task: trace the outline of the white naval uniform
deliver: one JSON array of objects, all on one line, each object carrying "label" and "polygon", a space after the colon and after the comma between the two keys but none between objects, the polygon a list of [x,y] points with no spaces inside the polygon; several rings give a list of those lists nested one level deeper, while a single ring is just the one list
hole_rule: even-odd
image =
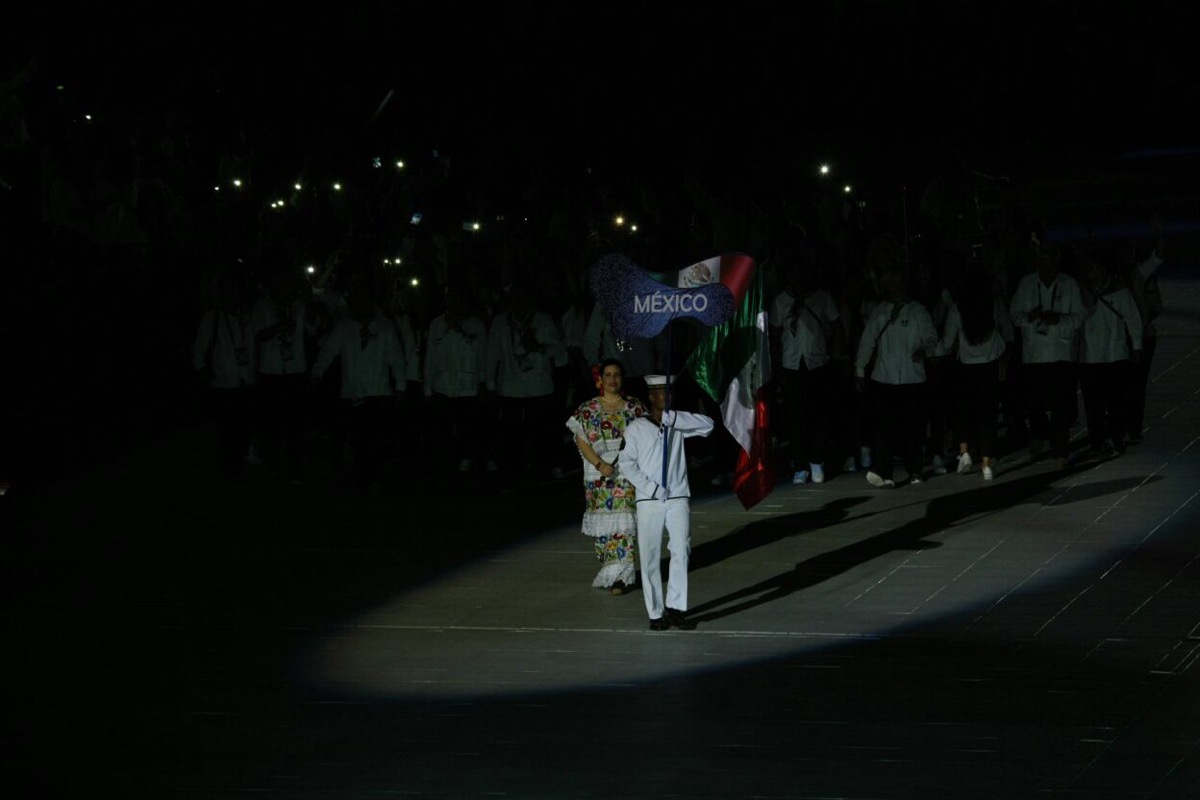
[{"label": "white naval uniform", "polygon": [[[687,571],[690,548],[690,495],[683,439],[696,436],[707,437],[714,428],[713,420],[705,415],[669,410],[664,412],[662,427],[647,416],[635,419],[627,426],[624,436],[624,447],[619,457],[622,472],[637,491],[637,536],[644,600],[650,619],[660,619],[665,607],[685,612],[688,607]],[[664,599],[660,563],[663,530],[667,531],[670,560],[667,591]],[[667,454],[667,475],[663,485],[663,462],[664,448]]]}]

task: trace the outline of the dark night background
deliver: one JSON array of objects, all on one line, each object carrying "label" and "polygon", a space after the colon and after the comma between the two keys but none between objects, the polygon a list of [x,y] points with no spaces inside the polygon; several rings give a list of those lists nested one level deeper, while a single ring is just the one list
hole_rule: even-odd
[{"label": "dark night background", "polygon": [[[571,797],[1192,797],[1197,773],[1195,674],[1164,675],[1165,652],[1195,665],[1195,472],[1194,335],[1200,145],[1195,124],[1195,12],[1184,2],[813,0],[809,2],[183,2],[9,5],[0,16],[0,447],[3,609],[10,680],[0,735],[5,785],[41,787],[13,796],[230,797],[269,791],[280,797],[452,796]],[[1153,396],[1163,414],[1145,444],[1065,493],[1059,473],[1010,460],[987,490],[947,479],[868,497],[862,480],[776,490],[788,513],[711,510],[696,558],[698,592],[729,592],[696,637],[646,632],[638,596],[615,598],[587,587],[592,545],[539,537],[580,520],[579,475],[540,484],[497,473],[429,477],[424,453],[396,461],[378,495],[338,484],[342,440],[311,438],[312,471],[298,488],[263,469],[226,484],[215,469],[212,416],[189,356],[216,270],[233,268],[263,240],[285,244],[296,267],[325,261],[352,234],[407,248],[423,282],[406,297],[419,324],[438,310],[434,245],[446,241],[451,276],[503,262],[512,242],[539,244],[558,259],[537,263],[552,290],[562,272],[586,266],[594,239],[635,251],[648,267],[677,268],[729,247],[763,258],[772,232],[800,225],[815,238],[851,183],[858,249],[882,230],[914,238],[922,196],[957,152],[972,171],[1008,179],[981,198],[988,223],[1019,215],[1065,246],[1087,235],[1146,237],[1153,217],[1165,224],[1167,316],[1180,326],[1157,358],[1167,374]],[[364,676],[416,641],[414,684],[451,662],[488,687],[493,663],[585,678],[529,695],[400,699],[325,682],[302,657],[397,600],[434,626],[415,637],[391,629],[393,651],[361,653]],[[985,551],[932,598],[922,575],[870,627],[882,636],[841,636],[880,603],[876,572],[943,545],[933,566]],[[756,604],[772,630],[796,633],[794,654],[759,646],[714,619],[754,628]],[[484,658],[479,611],[514,611],[518,631]],[[840,581],[865,568],[874,595],[852,606]],[[640,221],[639,241],[618,240],[610,225],[618,210]],[[692,474],[695,494],[722,500],[711,465]],[[725,210],[703,211],[690,188],[698,182]],[[933,599],[949,611],[911,617]]]},{"label": "dark night background", "polygon": [[[1196,172],[1184,121],[1192,88],[1183,6],[1166,0],[1100,6],[1092,3],[826,2],[808,3],[504,3],[122,4],[79,8],[53,5],[7,12],[2,65],[20,110],[5,117],[4,195],[6,383],[5,401],[4,472],[45,476],[185,419],[186,351],[202,306],[201,275],[264,231],[318,258],[348,232],[370,227],[384,238],[404,236],[409,212],[424,211],[426,229],[454,233],[464,218],[503,219],[525,236],[541,237],[554,210],[580,220],[639,205],[662,259],[707,257],[676,233],[694,211],[682,185],[690,174],[716,195],[761,209],[798,208],[803,223],[822,190],[814,168],[825,161],[895,228],[951,152],[960,152],[969,168],[1011,180],[1010,200],[1051,225],[1140,224],[1150,213],[1171,214]],[[122,188],[153,175],[158,185],[135,210],[149,243],[103,242],[47,222],[44,195],[56,154],[86,194],[105,181]],[[288,197],[295,180],[305,180],[309,215],[279,226],[259,213],[270,196]],[[233,171],[249,176],[241,207],[211,189]],[[386,184],[371,162],[408,164],[404,187]],[[187,235],[164,223],[161,194],[174,198]],[[342,201],[314,195],[335,179],[355,188]],[[1148,149],[1156,158],[1127,158]]]}]

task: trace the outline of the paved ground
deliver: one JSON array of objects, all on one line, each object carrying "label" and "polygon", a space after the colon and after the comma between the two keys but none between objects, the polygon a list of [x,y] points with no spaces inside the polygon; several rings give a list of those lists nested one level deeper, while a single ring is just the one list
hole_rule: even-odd
[{"label": "paved ground", "polygon": [[381,796],[556,798],[1192,798],[1200,785],[1200,397],[1200,279],[1179,273],[1165,282],[1169,311],[1155,364],[1145,442],[1118,459],[1081,463],[1066,473],[1010,455],[989,486],[975,472],[890,491],[873,490],[858,476],[840,476],[820,486],[781,486],[752,513],[707,483],[694,502],[693,631],[649,632],[640,594],[615,598],[589,587],[594,568],[588,542],[575,531],[582,493],[573,484],[517,485],[479,481],[455,488],[394,482],[377,496],[341,489],[319,477],[299,490],[259,474],[233,486],[209,479],[207,430],[188,430],[96,471],[2,501],[9,690],[5,703],[5,786],[33,785],[27,796],[371,798]]}]

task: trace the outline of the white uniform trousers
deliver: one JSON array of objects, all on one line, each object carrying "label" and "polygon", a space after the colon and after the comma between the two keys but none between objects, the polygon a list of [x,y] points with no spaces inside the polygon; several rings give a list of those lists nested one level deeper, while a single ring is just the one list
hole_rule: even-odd
[{"label": "white uniform trousers", "polygon": [[688,561],[690,550],[690,510],[688,497],[665,500],[644,500],[637,503],[637,545],[642,576],[642,590],[647,611],[651,619],[661,618],[664,613],[664,597],[660,562],[664,528],[667,532],[670,558],[665,606],[680,611],[687,611],[688,585]]}]

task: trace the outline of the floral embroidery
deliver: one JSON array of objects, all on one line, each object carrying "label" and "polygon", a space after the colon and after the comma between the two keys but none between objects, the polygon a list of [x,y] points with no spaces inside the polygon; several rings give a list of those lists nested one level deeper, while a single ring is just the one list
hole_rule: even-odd
[{"label": "floral embroidery", "polygon": [[[616,411],[607,411],[602,408],[597,397],[581,405],[574,416],[586,434],[587,441],[595,446],[599,442],[619,442],[627,425],[635,418],[645,415],[646,411],[641,401],[635,398],[627,399],[624,407]],[[586,509],[585,514],[623,513],[632,515],[636,513],[634,488],[620,472],[618,459],[618,470],[615,476],[584,479]]]},{"label": "floral embroidery", "polygon": [[595,545],[595,550],[598,560],[603,564],[612,564],[619,563],[634,559],[636,555],[635,536],[622,533],[617,533],[605,538],[597,538]]}]

